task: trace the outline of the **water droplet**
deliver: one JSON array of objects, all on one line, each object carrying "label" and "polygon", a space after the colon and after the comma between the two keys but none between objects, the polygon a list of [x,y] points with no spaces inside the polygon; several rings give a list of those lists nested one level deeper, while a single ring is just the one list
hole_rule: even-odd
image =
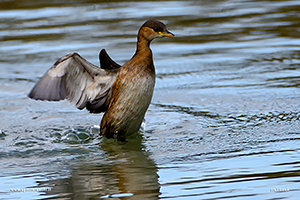
[{"label": "water droplet", "polygon": [[68,142],[72,142],[70,143],[75,142],[76,143],[80,141],[80,138],[74,133],[70,133],[62,137],[62,140]]}]

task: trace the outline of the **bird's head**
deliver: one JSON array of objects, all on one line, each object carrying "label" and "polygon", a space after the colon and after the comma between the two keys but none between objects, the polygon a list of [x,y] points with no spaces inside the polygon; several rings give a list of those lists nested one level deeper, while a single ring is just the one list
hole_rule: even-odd
[{"label": "bird's head", "polygon": [[139,35],[143,36],[145,38],[150,41],[151,41],[156,38],[167,37],[172,37],[176,36],[172,33],[168,31],[166,26],[163,22],[156,20],[147,20],[142,26],[139,31]]}]

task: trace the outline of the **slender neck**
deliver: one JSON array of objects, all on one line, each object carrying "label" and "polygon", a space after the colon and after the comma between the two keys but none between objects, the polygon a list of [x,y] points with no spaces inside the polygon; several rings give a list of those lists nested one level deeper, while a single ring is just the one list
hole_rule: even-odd
[{"label": "slender neck", "polygon": [[153,56],[150,47],[151,40],[147,39],[142,33],[140,29],[137,39],[137,48],[135,53],[131,60],[132,61],[137,65],[141,67],[144,67],[149,68],[149,66],[152,71],[156,71],[154,70],[153,61]]},{"label": "slender neck", "polygon": [[135,55],[136,53],[136,55],[143,54],[143,56],[151,56],[152,59],[152,52],[150,48],[150,46],[151,40],[146,39],[143,35],[139,32],[137,40],[137,47]]}]

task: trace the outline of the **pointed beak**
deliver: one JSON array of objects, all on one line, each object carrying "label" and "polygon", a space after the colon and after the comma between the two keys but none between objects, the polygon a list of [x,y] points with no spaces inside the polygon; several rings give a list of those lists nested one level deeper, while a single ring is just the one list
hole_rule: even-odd
[{"label": "pointed beak", "polygon": [[162,32],[159,32],[159,34],[163,37],[175,37],[175,35],[167,30],[166,30]]}]

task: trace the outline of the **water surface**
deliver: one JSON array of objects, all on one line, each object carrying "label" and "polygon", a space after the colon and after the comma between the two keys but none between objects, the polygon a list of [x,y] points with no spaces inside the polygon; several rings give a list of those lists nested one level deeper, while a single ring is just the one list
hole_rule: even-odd
[{"label": "water surface", "polygon": [[[54,1],[0,1],[0,64],[1,68],[0,79],[0,161],[0,199],[232,199],[297,199],[300,191],[300,166],[299,157],[300,135],[299,88],[300,78],[299,1],[242,1],[228,0],[200,1]],[[156,18],[166,23],[170,31],[176,34],[176,38],[163,38],[152,43],[157,76],[155,91],[152,103],[147,113],[144,131],[124,143],[104,139],[98,136],[98,126],[103,114],[90,114],[86,111],[78,110],[68,102],[51,102],[33,101],[26,96],[32,87],[57,59],[71,52],[77,52],[91,62],[98,65],[98,53],[104,47],[114,60],[122,65],[134,54],[137,31],[143,22],[150,18]]]}]

